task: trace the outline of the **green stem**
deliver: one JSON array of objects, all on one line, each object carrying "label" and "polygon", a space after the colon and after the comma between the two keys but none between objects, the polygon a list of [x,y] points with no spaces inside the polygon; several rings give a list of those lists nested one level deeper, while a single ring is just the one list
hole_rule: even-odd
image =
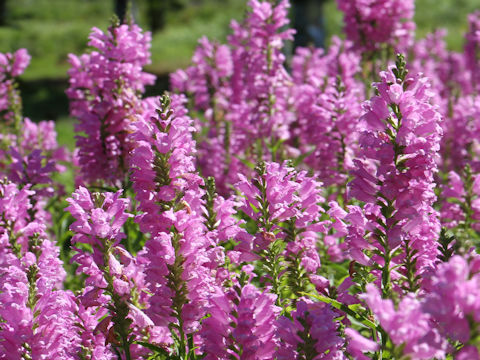
[{"label": "green stem", "polygon": [[384,261],[385,263],[382,269],[382,293],[384,298],[389,298],[392,290],[391,278],[390,265],[391,259],[391,255],[390,250],[388,244],[388,239],[385,239],[385,246]]},{"label": "green stem", "polygon": [[173,229],[172,243],[175,253],[175,260],[173,265],[167,265],[169,272],[167,286],[174,292],[174,296],[172,300],[172,308],[173,312],[172,315],[177,319],[178,323],[172,326],[178,330],[179,342],[179,352],[184,355],[188,354],[186,339],[184,329],[184,322],[182,316],[183,307],[188,301],[188,291],[185,282],[182,278],[184,258],[180,251],[180,235],[176,229]]}]

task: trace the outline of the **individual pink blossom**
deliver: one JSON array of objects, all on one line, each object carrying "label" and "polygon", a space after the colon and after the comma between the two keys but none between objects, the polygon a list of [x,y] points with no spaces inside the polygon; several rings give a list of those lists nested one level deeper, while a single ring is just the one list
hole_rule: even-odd
[{"label": "individual pink blossom", "polygon": [[455,357],[456,360],[476,360],[480,359],[480,355],[477,348],[475,346],[471,345],[466,345],[461,349]]},{"label": "individual pink blossom", "polygon": [[369,352],[376,352],[379,348],[379,344],[369,339],[365,338],[355,330],[351,328],[345,328],[345,334],[348,340],[347,350],[349,354],[355,357],[355,359],[362,360],[366,360],[370,358],[363,354]]},{"label": "individual pink blossom", "polygon": [[378,290],[373,284],[369,284],[364,298],[369,308],[374,314],[382,327],[396,346],[404,345],[403,354],[409,356],[413,359],[417,360],[437,358],[444,358],[447,347],[447,343],[445,339],[441,337],[434,325],[433,319],[423,311],[421,302],[414,298],[413,295],[407,295],[399,303],[397,308],[394,307],[392,300],[386,300],[382,299]]}]

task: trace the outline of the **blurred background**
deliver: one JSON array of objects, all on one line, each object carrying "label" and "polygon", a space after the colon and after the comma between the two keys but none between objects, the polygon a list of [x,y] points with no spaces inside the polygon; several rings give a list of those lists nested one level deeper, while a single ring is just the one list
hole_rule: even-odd
[{"label": "blurred background", "polygon": [[[64,92],[67,87],[68,53],[80,54],[86,50],[87,37],[93,25],[104,30],[109,26],[113,13],[123,14],[127,7],[128,0],[0,0],[0,52],[11,52],[23,47],[27,48],[32,57],[31,63],[21,78],[20,86],[24,103],[24,114],[34,120],[52,119],[57,121],[60,133],[67,131],[70,135],[62,136],[61,141],[71,146],[73,142],[71,131],[61,130],[71,128],[71,122],[68,118],[68,102]],[[223,42],[229,33],[229,24],[232,19],[241,20],[246,8],[246,0],[133,0],[130,10],[136,22],[145,30],[153,32],[152,63],[146,70],[158,76],[157,84],[149,90],[149,94],[159,94],[168,87],[168,72],[188,65],[198,40],[203,35]],[[461,50],[463,46],[463,34],[467,28],[467,14],[480,8],[480,0],[416,0],[417,38],[438,28],[446,28],[448,32],[447,41],[450,49]],[[310,39],[301,28],[297,41],[302,44],[307,41],[328,45],[328,39],[333,35],[341,36],[342,14],[337,10],[335,0],[293,0],[292,20],[305,30],[310,23]]]}]

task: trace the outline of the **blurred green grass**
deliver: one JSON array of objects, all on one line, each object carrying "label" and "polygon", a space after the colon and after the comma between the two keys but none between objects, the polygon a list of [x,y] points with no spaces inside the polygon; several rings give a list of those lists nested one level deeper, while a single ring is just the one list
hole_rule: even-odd
[{"label": "blurred green grass", "polygon": [[[70,52],[79,54],[85,51],[90,28],[94,26],[104,29],[109,25],[114,8],[114,0],[7,0],[7,26],[0,27],[0,52],[13,51],[21,47],[27,48],[32,56],[32,62],[22,78],[26,81],[44,78],[65,78],[68,67],[67,56]],[[152,65],[147,69],[158,74],[170,72],[188,64],[198,40],[202,35],[219,40],[224,41],[228,33],[231,19],[241,19],[246,8],[246,0],[176,0],[184,5],[180,10],[167,13],[165,28],[154,33],[152,47]],[[439,27],[445,27],[448,31],[447,42],[450,49],[459,50],[463,47],[463,34],[467,27],[466,14],[480,8],[479,0],[417,0],[415,20],[417,24],[417,36],[421,37]],[[335,0],[330,0],[325,3],[324,8],[327,38],[335,34],[340,36],[342,27],[342,15],[337,9]],[[133,10],[136,21],[144,28],[148,28],[148,13],[147,0],[135,0]]]},{"label": "blurred green grass", "polygon": [[73,127],[74,122],[72,118],[68,117],[61,117],[56,121],[55,126],[57,133],[58,138],[57,138],[59,145],[64,146],[69,150],[73,151],[75,147],[75,141]]},{"label": "blurred green grass", "polygon": [[[48,78],[65,78],[69,67],[67,57],[69,53],[80,54],[86,50],[87,39],[91,28],[95,26],[105,30],[109,24],[114,12],[114,1],[110,0],[7,0],[7,26],[0,27],[0,52],[11,52],[22,47],[27,48],[32,57],[31,63],[21,78],[26,81]],[[237,0],[179,0],[185,5],[181,10],[167,13],[165,28],[154,34],[152,45],[153,64],[148,69],[156,73],[166,73],[188,64],[198,40],[203,35],[225,41],[231,19],[242,18],[245,2]],[[145,29],[148,28],[147,14],[148,9],[146,0],[136,0],[132,11],[137,23]]]},{"label": "blurred green grass", "polygon": [[152,64],[148,69],[153,72],[158,74],[171,72],[179,68],[187,66],[190,62],[191,57],[200,37],[203,36],[220,41],[225,41],[227,36],[230,32],[229,25],[232,19],[240,20],[243,16],[246,8],[246,1],[238,0],[205,0],[203,1],[197,1],[196,5],[186,6],[183,10],[169,15],[165,29],[154,34],[152,44]]},{"label": "blurred green grass", "polygon": [[76,0],[19,0],[7,1],[7,26],[0,27],[0,52],[13,51],[22,47],[27,48],[32,57],[31,63],[22,77],[24,81],[45,78],[65,78],[68,67],[67,58],[68,53],[80,53],[85,50],[88,34],[92,26],[106,27],[112,12],[110,1]]}]

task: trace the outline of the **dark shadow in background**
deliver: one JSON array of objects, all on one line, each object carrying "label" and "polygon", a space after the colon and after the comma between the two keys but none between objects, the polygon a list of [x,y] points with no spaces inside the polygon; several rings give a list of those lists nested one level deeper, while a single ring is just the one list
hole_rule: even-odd
[{"label": "dark shadow in background", "polygon": [[[19,81],[19,87],[21,92],[23,104],[23,111],[24,115],[34,121],[49,120],[56,120],[59,118],[69,116],[69,106],[68,99],[65,92],[68,86],[68,79],[40,79],[31,81]],[[150,96],[161,95],[169,86],[169,74],[156,74],[157,80],[155,84],[147,88],[145,96]]]}]

